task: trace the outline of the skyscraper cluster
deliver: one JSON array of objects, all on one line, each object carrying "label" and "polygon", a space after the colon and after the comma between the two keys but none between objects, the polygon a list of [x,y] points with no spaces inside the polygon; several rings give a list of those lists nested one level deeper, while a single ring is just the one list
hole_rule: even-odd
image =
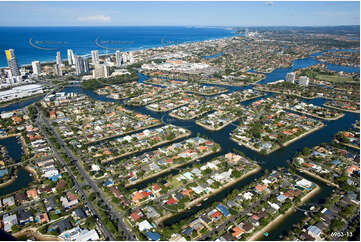
[{"label": "skyscraper cluster", "polygon": [[89,63],[88,59],[80,56],[75,56],[75,67],[76,75],[79,75],[90,72],[89,71]]},{"label": "skyscraper cluster", "polygon": [[118,49],[115,54],[116,58],[116,64],[119,68],[122,65],[127,63],[132,64],[134,63],[133,53],[131,52],[127,53],[129,52],[121,53]]}]

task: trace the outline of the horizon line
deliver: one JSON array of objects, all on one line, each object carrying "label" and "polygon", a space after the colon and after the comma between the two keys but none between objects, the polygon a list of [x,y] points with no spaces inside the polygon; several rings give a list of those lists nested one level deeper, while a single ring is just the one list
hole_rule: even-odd
[{"label": "horizon line", "polygon": [[209,27],[218,28],[225,27],[230,28],[230,27],[234,28],[239,27],[343,27],[356,26],[360,26],[360,24],[354,24],[346,25],[342,24],[344,25],[58,25],[50,26],[44,25],[24,26],[18,25],[20,26],[1,26],[0,24],[0,27],[7,27],[11,28],[16,27]]}]

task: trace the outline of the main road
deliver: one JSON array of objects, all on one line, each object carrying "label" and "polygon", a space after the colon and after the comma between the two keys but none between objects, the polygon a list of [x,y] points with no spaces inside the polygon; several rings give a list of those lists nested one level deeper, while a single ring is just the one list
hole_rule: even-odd
[{"label": "main road", "polygon": [[57,159],[63,166],[65,168],[72,179],[77,189],[80,193],[87,206],[96,217],[100,219],[100,226],[102,229],[106,240],[114,240],[114,238],[112,235],[101,220],[101,219],[91,202],[88,199],[85,192],[83,190],[81,186],[66,163],[60,155],[57,150],[52,143],[51,143],[47,133],[44,129],[43,125],[41,125],[45,123],[48,127],[47,119],[46,121],[42,116],[41,112],[35,104],[35,108],[36,107],[38,112],[38,116],[36,120],[36,124],[40,129],[42,133],[47,140],[53,151]]},{"label": "main road", "polygon": [[[62,140],[49,122],[47,118],[44,118],[40,110],[36,107],[41,118],[42,123],[46,125],[50,129],[57,141],[65,151],[67,155],[71,158],[81,174],[86,180],[88,185],[90,185],[92,188],[106,205],[110,211],[111,218],[116,218],[117,223],[119,228],[121,228],[124,233],[127,240],[136,240],[136,238],[132,232],[125,224],[123,220],[124,218],[124,213],[120,213],[115,210],[114,209],[107,199],[103,196],[102,192],[98,187],[96,183],[91,178],[80,163],[79,161],[79,157],[74,154],[66,145],[63,140]],[[69,170],[69,174],[72,174],[70,170],[67,166],[63,160],[62,161],[63,165]],[[78,183],[75,177],[72,175],[77,184]],[[45,133],[46,137],[47,135],[46,131]],[[102,222],[102,226],[104,226]],[[39,122],[39,120],[36,121]],[[115,239],[110,239],[113,240]]]}]

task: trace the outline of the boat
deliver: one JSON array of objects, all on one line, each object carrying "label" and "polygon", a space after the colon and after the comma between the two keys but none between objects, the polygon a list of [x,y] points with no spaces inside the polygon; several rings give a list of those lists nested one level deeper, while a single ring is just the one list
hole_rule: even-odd
[{"label": "boat", "polygon": [[208,196],[207,198],[203,199],[203,201],[204,201],[208,200]]},{"label": "boat", "polygon": [[197,207],[201,206],[201,203],[199,203],[195,206],[199,206]]}]

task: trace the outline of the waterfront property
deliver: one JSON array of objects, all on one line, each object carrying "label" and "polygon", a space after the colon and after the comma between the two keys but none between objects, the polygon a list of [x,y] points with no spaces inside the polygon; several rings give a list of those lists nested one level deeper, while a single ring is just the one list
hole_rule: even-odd
[{"label": "waterfront property", "polygon": [[311,133],[324,126],[322,122],[305,116],[301,116],[294,113],[287,112],[282,109],[282,105],[275,99],[269,99],[263,99],[252,103],[240,119],[240,125],[232,132],[231,137],[234,141],[256,151],[264,154],[268,154],[280,148],[289,144],[306,135]]},{"label": "waterfront property", "polygon": [[[109,138],[126,134],[161,124],[160,121],[149,116],[131,111],[115,103],[94,101],[84,95],[80,95],[59,93],[54,99],[43,102],[50,120],[52,120],[56,127],[57,132],[72,145],[79,148],[83,145],[95,142]],[[74,135],[79,136],[75,139]]]},{"label": "waterfront property", "polygon": [[355,149],[360,150],[360,130],[352,129],[351,129],[347,131],[342,131],[338,132],[335,136],[336,141],[337,141],[344,145]]},{"label": "waterfront property", "polygon": [[231,112],[219,111],[215,111],[215,112],[208,114],[201,118],[196,121],[197,124],[209,130],[213,131],[217,131],[222,129],[231,123],[237,120],[239,116],[235,113]]},{"label": "waterfront property", "polygon": [[[225,198],[201,210],[189,217],[185,218],[186,222],[181,226],[168,226],[163,228],[163,233],[170,237],[176,233],[181,235],[188,240],[201,240],[211,235],[212,240],[229,238],[228,240],[256,239],[263,234],[263,229],[275,223],[275,221],[292,212],[295,205],[301,204],[312,196],[318,189],[315,184],[297,175],[291,173],[285,170],[275,170],[271,173],[263,176],[250,184],[245,186],[240,190],[236,189]],[[228,229],[218,230],[219,227]]]},{"label": "waterfront property", "polygon": [[123,183],[128,185],[137,184],[145,180],[159,175],[176,168],[192,162],[198,159],[219,151],[220,149],[219,145],[209,140],[199,137],[193,137],[195,138],[190,138],[183,141],[159,148],[156,150],[147,152],[136,156],[130,157],[126,160],[122,160],[115,166],[123,169],[116,169],[112,167],[111,171],[115,172],[123,182]]},{"label": "waterfront property", "polygon": [[289,109],[289,110],[293,111],[307,115],[317,118],[328,120],[335,120],[340,118],[344,116],[345,115],[341,112],[331,109],[323,107],[305,103],[296,99],[293,106],[292,103]]},{"label": "waterfront property", "polygon": [[[357,195],[353,192],[347,192],[340,190],[336,190],[331,196],[326,199],[325,203],[312,206],[308,212],[306,217],[300,222],[294,225],[288,232],[286,236],[282,237],[282,240],[299,240],[303,241],[318,240],[340,240],[344,237],[352,236],[354,233],[358,233],[357,228],[358,220],[356,216],[359,205],[359,201],[356,199]],[[347,234],[344,234],[339,231],[342,230],[347,230]]]},{"label": "waterfront property", "polygon": [[152,111],[161,112],[166,112],[172,110],[190,103],[192,103],[193,99],[193,95],[180,92],[182,93],[174,93],[174,95],[168,99],[164,99],[150,104],[146,106],[146,108]]},{"label": "waterfront property", "polygon": [[327,107],[337,109],[343,111],[356,113],[360,113],[360,101],[337,101],[333,100],[331,101],[325,102],[324,106]]},{"label": "waterfront property", "polygon": [[305,148],[301,154],[293,159],[293,163],[297,169],[309,175],[314,176],[322,181],[334,186],[337,187],[347,188],[347,190],[357,190],[359,185],[359,180],[358,176],[360,169],[359,160],[359,156],[345,149],[342,149],[332,145],[322,144],[322,145],[311,148],[313,149]]},{"label": "waterfront property", "polygon": [[119,158],[128,155],[144,150],[148,149],[164,144],[171,142],[178,139],[186,137],[190,135],[190,131],[173,125],[167,125],[156,128],[146,129],[141,132],[136,133],[111,140],[109,140],[90,145],[86,149],[82,150],[83,154],[91,160],[93,161],[108,162]]}]

